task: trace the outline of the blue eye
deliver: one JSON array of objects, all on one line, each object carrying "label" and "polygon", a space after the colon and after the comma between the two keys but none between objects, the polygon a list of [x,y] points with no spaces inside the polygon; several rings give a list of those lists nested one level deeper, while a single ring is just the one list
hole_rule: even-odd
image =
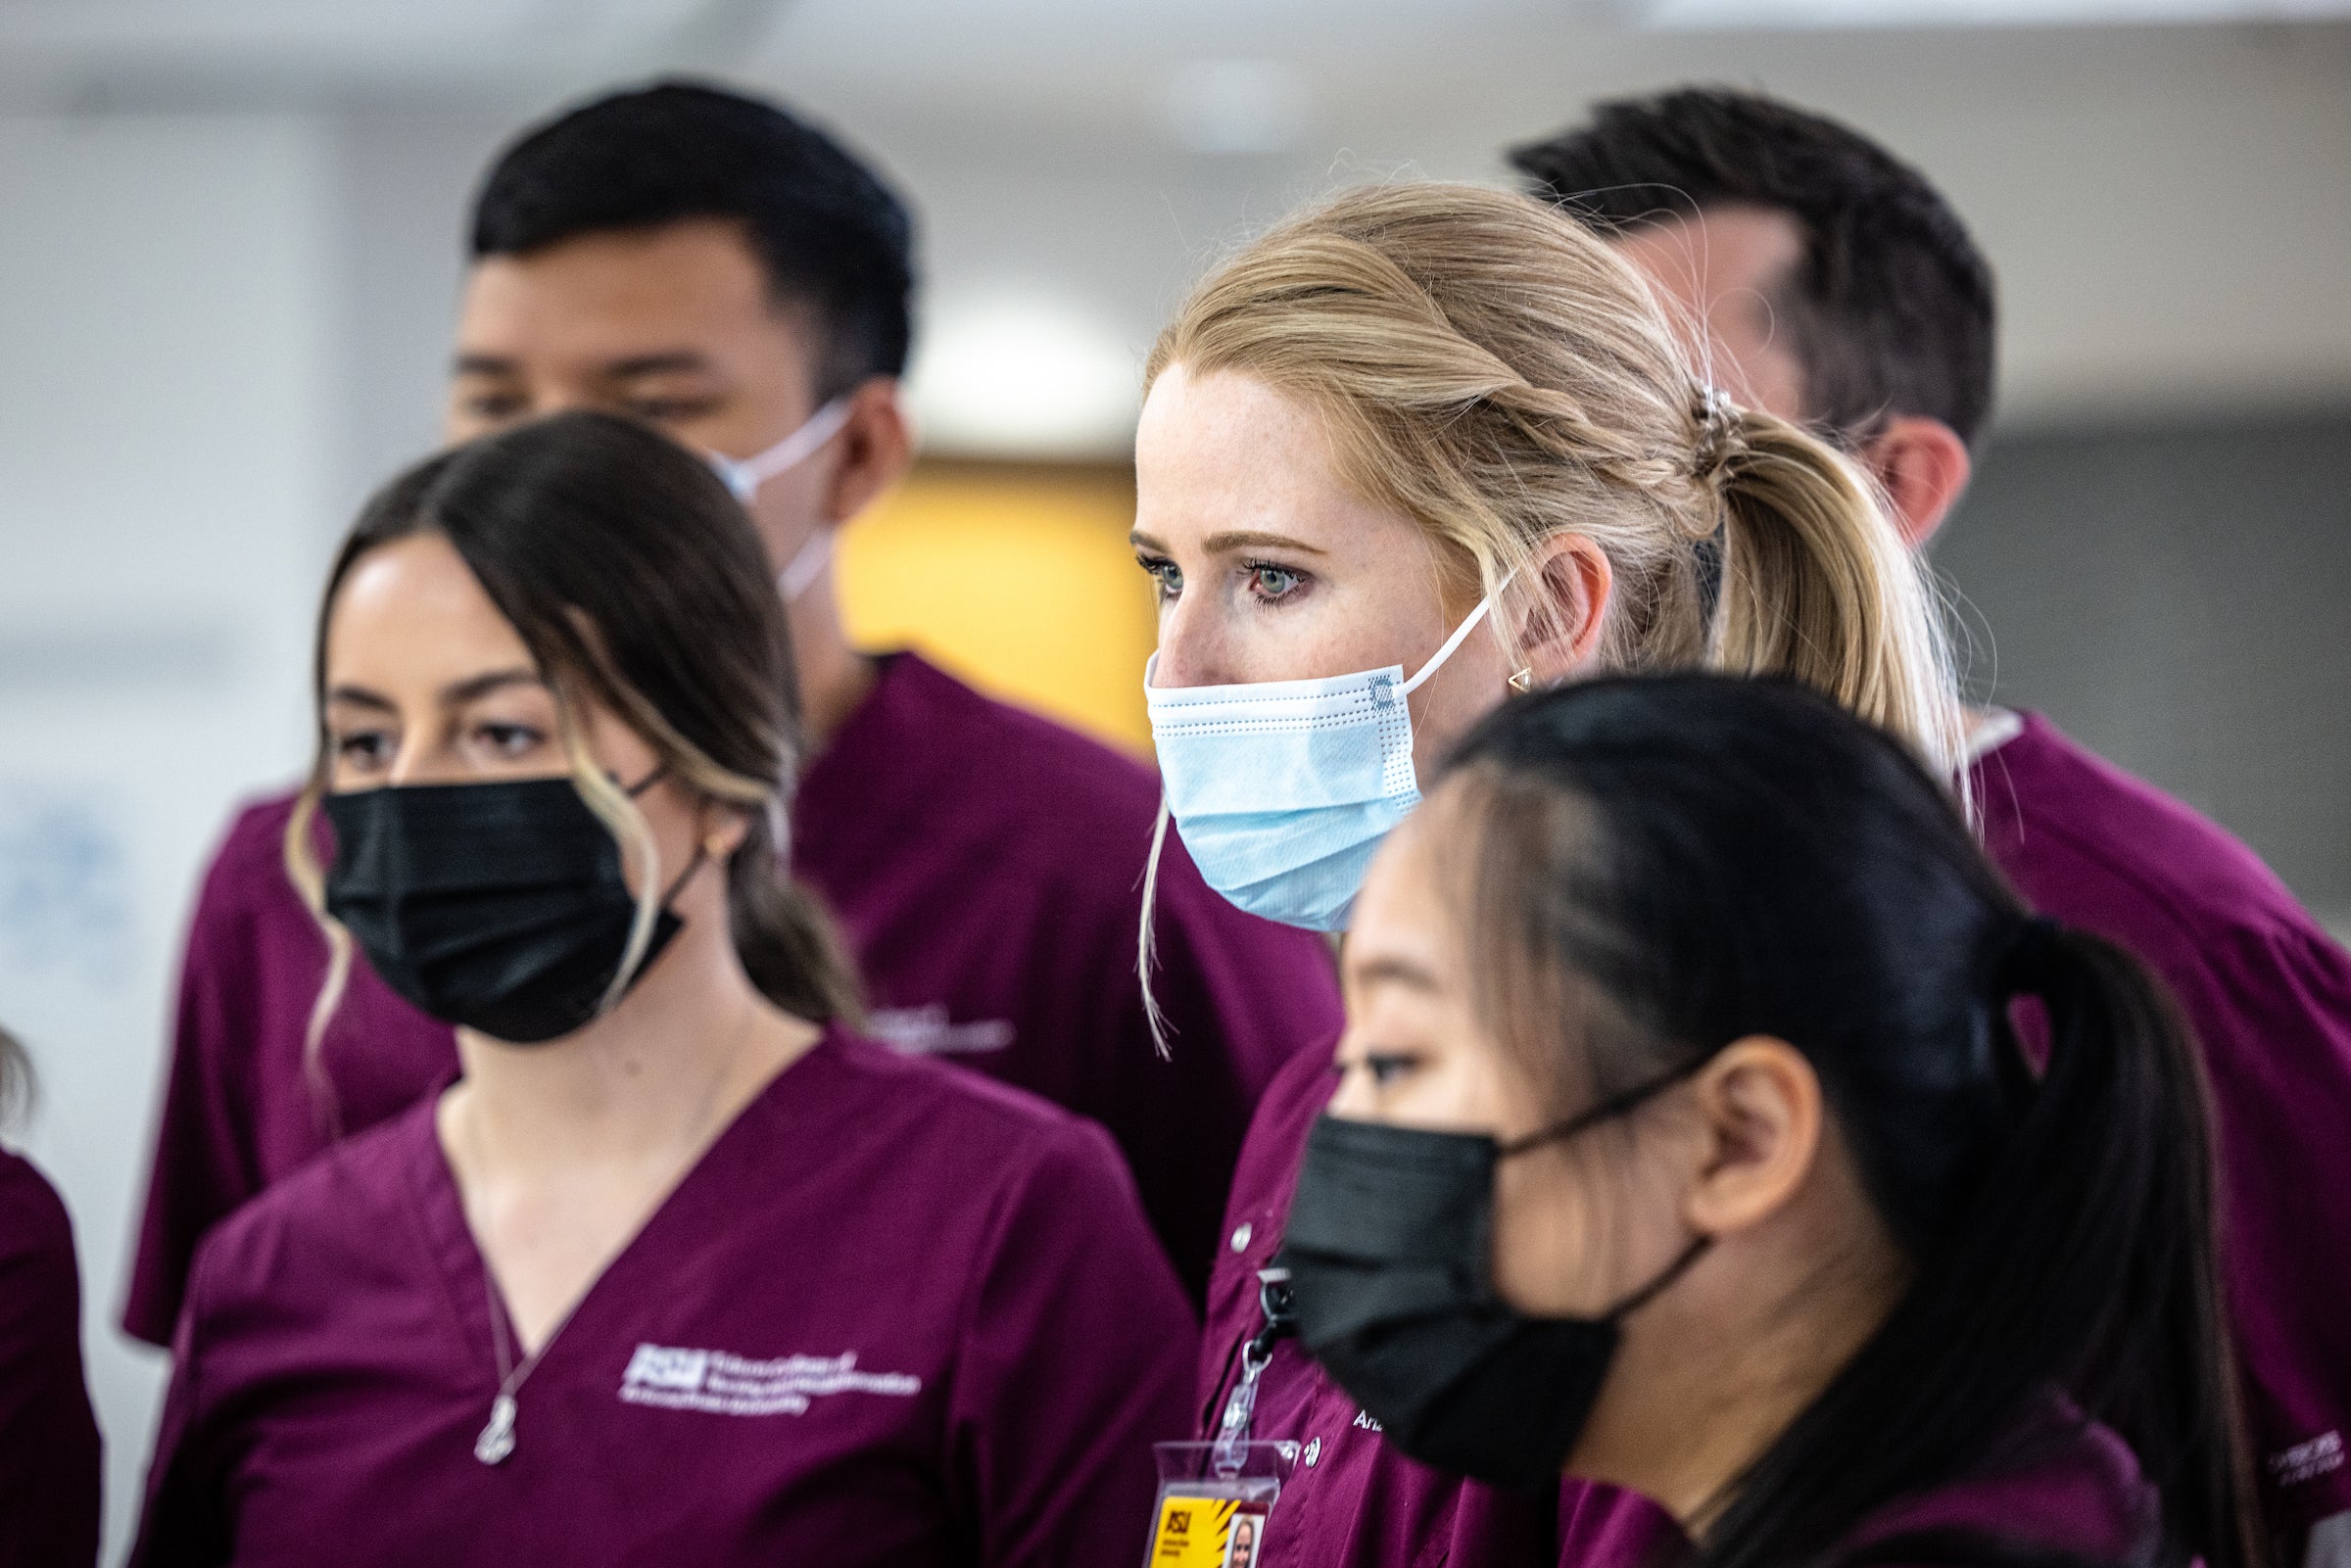
[{"label": "blue eye", "polygon": [[1180,570],[1171,559],[1137,554],[1137,563],[1153,580],[1161,599],[1173,599],[1180,594],[1182,583]]},{"label": "blue eye", "polygon": [[1376,1087],[1391,1087],[1419,1067],[1419,1060],[1416,1056],[1401,1053],[1368,1053],[1363,1059],[1363,1066]]},{"label": "blue eye", "polygon": [[1288,568],[1270,563],[1248,563],[1244,568],[1249,578],[1249,588],[1253,594],[1265,602],[1277,601],[1294,594],[1304,581],[1303,574]]}]

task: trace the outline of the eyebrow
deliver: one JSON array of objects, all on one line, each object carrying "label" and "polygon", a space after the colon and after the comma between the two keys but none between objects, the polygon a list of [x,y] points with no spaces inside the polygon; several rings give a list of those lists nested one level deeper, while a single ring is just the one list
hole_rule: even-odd
[{"label": "eyebrow", "polygon": [[395,704],[389,699],[364,688],[349,685],[339,685],[327,690],[326,699],[329,703],[341,702],[388,712],[396,711]]},{"label": "eyebrow", "polygon": [[[1218,554],[1245,548],[1270,548],[1293,550],[1312,555],[1325,555],[1327,551],[1291,537],[1263,531],[1223,531],[1209,536],[1203,543],[1204,553]],[[1129,532],[1129,543],[1132,546],[1168,553],[1167,546],[1150,535],[1138,529]]]},{"label": "eyebrow", "polygon": [[[442,702],[454,706],[462,706],[500,689],[518,685],[545,685],[538,673],[522,667],[489,672],[455,683],[443,689],[440,694]],[[341,702],[387,712],[397,712],[397,704],[391,699],[365,687],[344,684],[330,688],[326,694],[327,702]]]},{"label": "eyebrow", "polygon": [[[706,356],[693,350],[678,350],[631,356],[599,365],[597,373],[612,379],[626,380],[660,374],[709,372],[714,368]],[[521,373],[519,360],[508,356],[474,353],[460,353],[454,360],[454,375],[509,376]]]},{"label": "eyebrow", "polygon": [[627,379],[668,373],[708,372],[714,368],[706,356],[693,350],[678,350],[665,352],[633,356],[604,363],[599,367],[600,374],[617,379]]},{"label": "eyebrow", "polygon": [[445,687],[440,693],[442,701],[451,705],[461,705],[474,701],[495,691],[517,685],[543,686],[544,682],[536,671],[520,667],[489,672]]},{"label": "eyebrow", "polygon": [[1441,989],[1435,974],[1412,960],[1392,956],[1369,959],[1355,968],[1354,976],[1357,983],[1365,986],[1381,982],[1392,983],[1416,991],[1433,993]]}]

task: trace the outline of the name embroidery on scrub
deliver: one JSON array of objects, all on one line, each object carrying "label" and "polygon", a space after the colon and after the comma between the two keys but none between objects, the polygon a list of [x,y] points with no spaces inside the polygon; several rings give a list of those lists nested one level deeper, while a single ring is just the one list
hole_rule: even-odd
[{"label": "name embroidery on scrub", "polygon": [[984,1054],[1007,1049],[1015,1040],[1015,1026],[1004,1019],[951,1022],[946,1005],[936,1003],[921,1007],[870,1010],[867,1020],[867,1033],[900,1053],[911,1055]]},{"label": "name embroidery on scrub", "polygon": [[1384,1430],[1380,1422],[1368,1415],[1367,1411],[1359,1408],[1352,1423],[1354,1427],[1378,1434]]},{"label": "name embroidery on scrub", "polygon": [[2319,1437],[2270,1455],[2268,1464],[2278,1485],[2284,1486],[2300,1485],[2340,1468],[2345,1462],[2344,1444],[2339,1431],[2328,1431]]},{"label": "name embroidery on scrub", "polygon": [[618,1395],[623,1402],[647,1406],[743,1416],[805,1413],[814,1399],[847,1393],[905,1398],[919,1393],[922,1380],[910,1374],[859,1370],[854,1351],[836,1356],[793,1355],[756,1360],[720,1351],[672,1348],[640,1343],[627,1365]]}]

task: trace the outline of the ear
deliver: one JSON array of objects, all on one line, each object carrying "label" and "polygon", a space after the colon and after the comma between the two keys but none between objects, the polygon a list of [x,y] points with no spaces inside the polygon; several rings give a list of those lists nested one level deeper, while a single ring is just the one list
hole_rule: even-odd
[{"label": "ear", "polygon": [[1966,443],[1949,426],[1929,417],[1895,415],[1859,453],[1890,498],[1897,528],[1909,548],[1922,549],[1940,527],[1969,481],[1973,466]]},{"label": "ear", "polygon": [[718,801],[706,801],[697,816],[696,826],[700,846],[706,858],[722,864],[742,846],[749,834],[751,820],[745,808]]},{"label": "ear", "polygon": [[1523,660],[1537,686],[1548,686],[1566,679],[1590,663],[1598,644],[1612,594],[1612,567],[1604,549],[1588,536],[1570,532],[1552,536],[1535,546],[1520,633]]},{"label": "ear", "polygon": [[1697,1233],[1718,1237],[1746,1230],[1779,1213],[1799,1192],[1813,1169],[1822,1145],[1824,1107],[1819,1081],[1809,1062],[1788,1042],[1767,1036],[1751,1036],[1727,1046],[1692,1080],[1703,1136],[1703,1155],[1685,1202],[1686,1219]]},{"label": "ear", "polygon": [[878,376],[867,379],[848,395],[848,411],[840,436],[842,454],[829,481],[822,512],[827,525],[837,527],[849,522],[906,475],[913,461],[913,431],[897,379]]}]

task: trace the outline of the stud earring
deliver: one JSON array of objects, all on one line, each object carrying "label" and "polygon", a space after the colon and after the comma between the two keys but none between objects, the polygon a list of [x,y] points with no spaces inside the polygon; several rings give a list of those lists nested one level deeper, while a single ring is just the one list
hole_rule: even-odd
[{"label": "stud earring", "polygon": [[1533,682],[1531,667],[1525,667],[1508,677],[1508,684],[1512,690],[1522,694],[1531,690]]}]

